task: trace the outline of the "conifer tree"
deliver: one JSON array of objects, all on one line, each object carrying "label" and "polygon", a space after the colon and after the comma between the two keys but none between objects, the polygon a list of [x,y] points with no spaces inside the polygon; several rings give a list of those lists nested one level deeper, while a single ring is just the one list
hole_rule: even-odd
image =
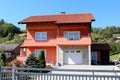
[{"label": "conifer tree", "polygon": [[39,62],[38,61],[34,55],[33,52],[27,59],[25,63],[26,65],[26,67],[30,67],[37,68],[39,66]]},{"label": "conifer tree", "polygon": [[40,68],[45,68],[46,67],[45,56],[44,51],[41,51],[38,57],[38,61],[40,65]]},{"label": "conifer tree", "polygon": [[6,56],[4,51],[1,51],[0,55],[0,59],[3,63],[4,65],[3,66],[7,65],[6,64]]}]

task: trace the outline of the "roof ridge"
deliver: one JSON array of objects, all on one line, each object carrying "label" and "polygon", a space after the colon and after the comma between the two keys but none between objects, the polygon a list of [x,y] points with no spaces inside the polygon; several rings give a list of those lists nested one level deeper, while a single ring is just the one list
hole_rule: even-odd
[{"label": "roof ridge", "polygon": [[31,17],[44,16],[53,16],[66,15],[82,15],[91,14],[93,13],[66,13],[64,14],[51,14],[39,15],[29,16]]}]

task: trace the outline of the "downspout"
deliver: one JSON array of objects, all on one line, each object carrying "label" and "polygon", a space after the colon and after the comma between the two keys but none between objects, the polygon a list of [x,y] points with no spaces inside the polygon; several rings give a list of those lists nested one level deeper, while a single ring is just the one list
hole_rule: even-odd
[{"label": "downspout", "polygon": [[[56,58],[56,65],[59,66],[59,47],[57,43],[56,48],[56,55],[57,53]],[[60,25],[58,23],[57,28],[57,38],[61,37],[60,36]]]},{"label": "downspout", "polygon": [[88,61],[89,63],[87,64],[91,65],[91,43],[88,47],[88,54],[89,58]]}]

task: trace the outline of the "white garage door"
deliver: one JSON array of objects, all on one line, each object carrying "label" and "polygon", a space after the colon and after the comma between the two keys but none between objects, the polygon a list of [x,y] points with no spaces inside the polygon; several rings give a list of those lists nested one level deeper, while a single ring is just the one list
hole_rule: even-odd
[{"label": "white garage door", "polygon": [[65,50],[64,53],[64,61],[63,59],[64,63],[65,64],[82,64],[82,54],[80,50]]}]

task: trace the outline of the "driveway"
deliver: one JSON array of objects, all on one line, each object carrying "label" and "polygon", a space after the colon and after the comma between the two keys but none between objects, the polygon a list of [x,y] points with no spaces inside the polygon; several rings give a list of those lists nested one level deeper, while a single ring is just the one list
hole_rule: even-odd
[{"label": "driveway", "polygon": [[82,69],[85,70],[83,69],[92,70],[114,70],[115,66],[116,65],[109,65],[105,66],[97,65],[66,65],[58,67],[58,69]]},{"label": "driveway", "polygon": [[[59,74],[72,74],[85,75],[114,75],[114,76],[119,74],[120,76],[120,72],[118,73],[114,72],[114,71],[116,68],[116,66],[109,66],[111,65],[105,66],[100,66],[96,65],[98,66],[94,65],[95,66],[91,65],[63,65],[65,66],[61,66],[56,69],[65,69],[66,70],[61,71],[52,71],[52,73]],[[74,70],[76,71],[64,71],[67,70],[68,69],[71,70],[71,69]],[[98,70],[96,71],[92,72],[94,71],[88,71],[91,70]],[[107,73],[107,71],[104,72],[104,70],[107,70],[109,71]],[[112,71],[113,69],[113,72],[109,72],[111,69]],[[102,71],[103,71],[103,72],[102,72]]]}]

